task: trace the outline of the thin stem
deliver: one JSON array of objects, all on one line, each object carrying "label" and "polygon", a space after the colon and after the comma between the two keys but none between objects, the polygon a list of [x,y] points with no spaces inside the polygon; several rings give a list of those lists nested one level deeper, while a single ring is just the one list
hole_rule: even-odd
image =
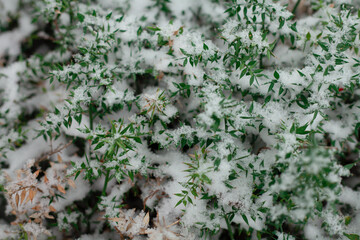
[{"label": "thin stem", "polygon": [[89,107],[89,119],[90,129],[93,130],[93,117],[92,106],[92,102],[90,102]]},{"label": "thin stem", "polygon": [[295,13],[301,1],[302,0],[298,0],[295,5],[292,11],[292,12],[295,16]]},{"label": "thin stem", "polygon": [[70,140],[67,144],[63,145],[64,144],[60,144],[56,149],[52,149],[51,151],[46,153],[39,157],[40,158],[35,159],[35,164],[39,164],[39,162],[40,162],[47,159],[51,156],[62,151],[64,149],[68,147],[72,144],[72,140]]},{"label": "thin stem", "polygon": [[107,170],[105,178],[105,180],[102,192],[102,196],[106,196],[106,190],[109,179],[110,171],[111,170]]},{"label": "thin stem", "polygon": [[232,230],[229,219],[228,219],[227,215],[224,215],[224,216],[227,226],[230,237],[231,240],[235,240]]}]

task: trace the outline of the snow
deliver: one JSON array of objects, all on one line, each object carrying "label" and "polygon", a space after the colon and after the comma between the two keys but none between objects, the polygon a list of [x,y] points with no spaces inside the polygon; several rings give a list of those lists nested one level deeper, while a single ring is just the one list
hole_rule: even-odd
[{"label": "snow", "polygon": [[199,200],[194,200],[194,204],[189,205],[189,206],[186,210],[185,214],[181,217],[185,225],[185,227],[189,228],[199,223],[204,225],[211,230],[216,230],[220,224],[220,218],[215,218],[211,221],[210,222],[207,216],[208,216],[213,213],[217,215],[219,215],[220,211],[218,210],[210,210],[206,208],[206,203],[204,200],[198,199]]},{"label": "snow", "polygon": [[[106,178],[99,173],[110,169],[110,181],[94,215],[89,220],[93,235],[82,235],[79,239],[118,239],[115,227],[126,238],[141,240],[146,238],[197,239],[203,230],[220,231],[214,238],[226,233],[227,225],[224,216],[233,213],[232,224],[246,230],[268,231],[268,219],[274,222],[285,217],[304,229],[304,237],[308,239],[325,239],[357,231],[360,225],[358,180],[356,176],[351,179],[351,189],[343,179],[351,173],[341,165],[358,158],[357,137],[353,130],[360,120],[357,81],[358,70],[355,46],[359,44],[359,26],[358,15],[339,10],[339,4],[349,0],[325,1],[322,7],[309,14],[316,1],[308,2],[308,12],[294,18],[285,5],[288,1],[265,1],[259,5],[253,1],[237,0],[230,6],[223,1],[191,0],[175,1],[121,0],[92,1],[86,4],[72,2],[71,9],[56,0],[37,1],[32,7],[32,1],[21,1],[25,8],[19,10],[19,1],[0,0],[0,83],[0,160],[10,168],[0,170],[0,184],[19,191],[20,185],[40,188],[33,201],[17,206],[18,218],[25,230],[34,235],[47,233],[45,228],[26,217],[34,212],[35,201],[46,213],[52,191],[61,194],[53,203],[59,228],[72,230],[71,223],[82,222],[91,212],[91,208],[80,210],[75,202],[83,200],[91,191],[102,192]],[[22,52],[22,46],[30,42],[32,33],[47,41],[57,40],[56,50],[42,44],[30,58]],[[141,207],[132,208],[127,192],[136,190],[139,194],[135,197],[157,213],[159,217],[150,216],[150,226],[144,220],[147,213]],[[30,171],[37,159],[48,154],[50,165],[43,176],[37,179]],[[119,119],[132,128],[129,132],[111,134],[111,124]],[[271,238],[295,240],[291,233],[274,228]],[[44,140],[34,129],[55,133],[54,128],[59,130],[60,138]],[[53,149],[76,138],[77,142],[53,156]],[[317,144],[313,146],[312,135],[299,133],[293,127],[307,126],[305,130],[314,133]],[[102,234],[104,219],[97,219],[103,213],[113,232]],[[237,16],[231,17],[225,10],[238,4],[241,8]],[[129,140],[132,149],[125,152],[116,139]],[[190,96],[181,96],[173,82],[190,90]],[[328,206],[339,207],[346,203],[351,213],[335,211]],[[356,38],[348,49],[340,52],[338,44],[352,40]],[[8,237],[5,231],[8,223],[0,221],[0,238]],[[117,144],[120,150],[104,159],[104,153]],[[94,151],[98,138],[103,138],[105,145]],[[67,180],[80,171],[74,187]],[[18,195],[6,195],[9,203],[17,202]],[[55,227],[47,226],[57,237],[64,236]],[[174,207],[182,198],[178,193],[185,193],[187,202]],[[320,46],[319,41],[327,42],[330,55]],[[351,215],[352,221],[345,226],[343,214]],[[274,41],[276,45],[267,60],[267,52]],[[38,22],[31,23],[34,16],[32,11],[38,11]],[[290,194],[287,200],[278,201],[277,196]],[[240,45],[238,53],[231,44],[238,40]],[[45,25],[46,20],[53,31],[50,37]],[[89,105],[97,107],[89,119]],[[325,201],[327,205],[319,212],[317,206]],[[70,126],[63,125],[70,116],[73,120]],[[279,30],[280,18],[288,19]],[[6,213],[13,211],[13,205],[7,204]],[[297,21],[297,33],[289,27]],[[251,75],[256,75],[256,81],[250,86]],[[7,29],[11,19],[18,24]],[[325,74],[324,69],[331,66],[335,69]],[[21,126],[25,137],[15,130]],[[302,106],[299,100],[307,101],[309,106]],[[80,115],[82,119],[79,124],[74,117]],[[347,153],[345,160],[336,156]],[[291,35],[295,37],[295,44],[290,43]],[[133,140],[134,136],[139,137],[143,143]],[[88,158],[77,156],[82,151]],[[268,209],[264,212],[260,211],[261,206]],[[81,226],[79,234],[86,233]],[[338,63],[341,57],[347,62]],[[84,175],[93,180],[84,180]],[[283,34],[285,41],[279,41]],[[49,78],[55,78],[51,85]]]},{"label": "snow", "polygon": [[323,231],[317,226],[310,223],[306,225],[304,229],[305,235],[306,238],[311,239],[318,240],[322,239],[326,240],[331,238],[327,238],[323,235]]},{"label": "snow", "polygon": [[334,140],[338,140],[345,139],[352,133],[352,129],[348,127],[345,127],[343,122],[338,120],[330,120],[328,121],[321,127],[325,130],[323,131],[329,132],[331,136]]},{"label": "snow", "polygon": [[[67,213],[60,212],[58,215],[58,225],[60,230],[67,229],[69,229],[71,223],[77,223],[77,219],[80,215],[80,214],[76,212],[72,212],[69,214],[65,214]],[[66,222],[65,220],[66,218]]]},{"label": "snow", "polygon": [[276,234],[278,238],[278,240],[295,240],[295,237],[285,233],[277,232]]},{"label": "snow", "polygon": [[[6,170],[10,173],[14,173],[16,169],[21,169],[24,164],[24,162],[28,159],[34,159],[38,157],[42,154],[49,151],[50,147],[48,143],[43,140],[45,139],[41,138],[37,138],[30,142],[26,144],[25,144],[20,148],[14,151],[9,152],[7,155],[7,160],[10,165],[9,169]],[[55,146],[60,145],[64,140],[60,138],[52,143]]]},{"label": "snow", "polygon": [[106,240],[110,238],[109,234],[102,234],[104,235],[96,234],[86,234],[82,235],[79,239],[78,237],[77,240]]},{"label": "snow", "polygon": [[357,191],[355,191],[348,187],[344,187],[342,190],[340,198],[342,202],[349,204],[355,208],[356,210],[360,210],[360,202],[358,201],[360,197],[360,193]]},{"label": "snow", "polygon": [[266,104],[264,108],[259,104],[254,104],[254,109],[262,115],[264,119],[263,121],[264,125],[270,129],[276,129],[284,122],[286,122],[288,117],[286,113],[288,111],[284,111],[284,109],[286,109],[285,105],[280,103],[274,102],[273,101]]},{"label": "snow", "polygon": [[188,22],[193,24],[195,23],[189,21],[190,14],[191,12],[195,12],[199,10],[200,10],[205,14],[210,16],[208,17],[214,21],[221,21],[224,16],[225,8],[221,6],[210,3],[208,1],[204,0],[193,1],[191,0],[184,0],[182,1],[170,1],[169,7],[174,15],[178,16],[181,20],[187,23],[189,23]]},{"label": "snow", "polygon": [[[0,112],[6,115],[8,119],[14,119],[20,112],[20,107],[17,103],[20,97],[18,90],[18,86],[19,78],[18,73],[25,70],[26,66],[24,62],[16,62],[9,66],[0,70],[0,76],[3,74],[6,76],[0,77],[0,90],[1,89],[5,90],[1,97],[5,100],[5,103],[0,106]],[[1,38],[0,41],[1,43]]]},{"label": "snow", "polygon": [[60,211],[64,210],[67,206],[71,204],[75,201],[83,199],[88,193],[90,189],[90,187],[89,183],[84,180],[83,180],[81,176],[79,176],[75,181],[76,188],[74,188],[70,187],[63,196],[65,198],[59,198],[58,201],[52,204],[54,208],[58,211]]},{"label": "snow", "polygon": [[8,15],[14,15],[18,9],[19,4],[19,0],[10,0],[12,1],[6,0],[0,0],[0,23],[7,22],[8,19],[7,18]]},{"label": "snow", "polygon": [[27,37],[35,30],[35,26],[31,23],[31,17],[25,14],[21,14],[21,16],[19,20],[19,28],[13,30],[9,32],[1,33],[0,34],[0,57],[4,57],[7,53],[10,57],[14,57],[20,53],[21,49],[21,42]]},{"label": "snow", "polygon": [[14,238],[18,237],[17,236],[16,228],[12,226],[11,227],[7,225],[2,223],[1,221],[0,224],[0,239]]}]

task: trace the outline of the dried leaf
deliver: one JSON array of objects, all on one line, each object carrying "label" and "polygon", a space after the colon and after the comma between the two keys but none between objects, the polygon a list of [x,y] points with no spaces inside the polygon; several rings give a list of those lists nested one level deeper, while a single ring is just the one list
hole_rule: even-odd
[{"label": "dried leaf", "polygon": [[37,218],[33,220],[35,223],[41,223],[41,219],[39,218]]},{"label": "dried leaf", "polygon": [[34,178],[37,178],[40,172],[40,170],[38,170],[34,173],[33,174]]},{"label": "dried leaf", "polygon": [[62,158],[59,153],[58,155],[57,153],[57,158],[58,162],[62,163],[60,162],[62,162]]},{"label": "dried leaf", "polygon": [[25,204],[29,202],[31,200],[30,195],[32,190],[30,188],[29,193],[25,202]]},{"label": "dried leaf", "polygon": [[32,209],[36,211],[38,211],[42,208],[38,205],[37,205],[32,208]]},{"label": "dried leaf", "polygon": [[68,179],[68,183],[71,187],[75,189],[76,187],[75,183],[72,179]]},{"label": "dried leaf", "polygon": [[54,219],[54,216],[49,215],[49,213],[45,213],[44,216],[49,219]]},{"label": "dried leaf", "polygon": [[22,170],[21,172],[21,170],[17,170],[16,172],[17,176],[17,179],[21,179]]},{"label": "dried leaf", "polygon": [[44,230],[43,233],[49,236],[51,236],[51,234],[48,230]]},{"label": "dried leaf", "polygon": [[132,223],[129,223],[126,228],[126,232],[127,231],[132,227]]},{"label": "dried leaf", "polygon": [[34,218],[35,219],[40,217],[41,215],[41,213],[37,212],[35,213],[31,215],[30,214],[30,218]]},{"label": "dried leaf", "polygon": [[32,201],[34,198],[36,194],[37,190],[30,189],[29,191],[28,198],[31,202],[32,202]]},{"label": "dried leaf", "polygon": [[46,175],[44,175],[44,182],[46,183],[50,182],[49,181]]},{"label": "dried leaf", "polygon": [[[160,72],[157,78],[160,80],[162,80],[165,74],[161,71]],[[170,46],[170,40],[169,42],[169,46]],[[173,44],[173,40],[171,43],[172,44]],[[172,46],[172,45],[171,44],[171,46]]]},{"label": "dried leaf", "polygon": [[[180,219],[167,226],[166,227],[166,228],[170,228],[170,227],[179,223],[180,221]],[[165,224],[165,220],[163,220],[164,222]]]},{"label": "dried leaf", "polygon": [[57,188],[61,193],[66,194],[66,192],[64,188],[59,184],[58,183]]},{"label": "dried leaf", "polygon": [[56,212],[57,210],[51,205],[50,204],[49,208],[51,212]]},{"label": "dried leaf", "polygon": [[50,195],[54,196],[55,194],[53,190],[51,189],[49,189],[49,191]]},{"label": "dried leaf", "polygon": [[16,206],[20,205],[19,204],[19,196],[16,192],[15,196]]},{"label": "dried leaf", "polygon": [[20,204],[22,204],[25,199],[27,191],[25,190],[23,190],[21,194],[21,200]]},{"label": "dried leaf", "polygon": [[143,224],[147,226],[149,223],[149,211],[145,216],[143,220]]}]

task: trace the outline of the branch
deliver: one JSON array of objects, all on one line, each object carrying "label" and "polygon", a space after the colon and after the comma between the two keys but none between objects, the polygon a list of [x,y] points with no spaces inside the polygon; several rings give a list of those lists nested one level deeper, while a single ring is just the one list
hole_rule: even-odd
[{"label": "branch", "polygon": [[64,144],[61,144],[55,149],[46,153],[39,157],[40,158],[35,159],[35,163],[36,165],[40,163],[42,161],[47,159],[51,156],[57,153],[62,151],[64,149],[70,146],[71,145],[73,140],[70,140],[67,144],[63,145]]}]

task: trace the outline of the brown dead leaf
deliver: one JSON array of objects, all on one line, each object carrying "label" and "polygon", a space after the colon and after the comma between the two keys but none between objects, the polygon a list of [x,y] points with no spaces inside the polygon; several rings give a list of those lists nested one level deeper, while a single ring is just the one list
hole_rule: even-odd
[{"label": "brown dead leaf", "polygon": [[34,173],[33,174],[34,178],[37,178],[40,172],[40,170],[38,170]]},{"label": "brown dead leaf", "polygon": [[39,212],[37,212],[35,213],[31,215],[30,214],[30,218],[34,218],[35,219],[40,217],[41,215],[41,213]]},{"label": "brown dead leaf", "polygon": [[126,232],[127,231],[132,227],[132,223],[129,223],[126,228]]},{"label": "brown dead leaf", "polygon": [[41,221],[42,223],[41,218],[37,218],[33,220],[35,223],[41,223]]},{"label": "brown dead leaf", "polygon": [[158,80],[162,80],[165,75],[162,71],[160,71],[157,77]]},{"label": "brown dead leaf", "polygon": [[19,196],[16,192],[15,196],[16,206],[20,205],[19,204]]},{"label": "brown dead leaf", "polygon": [[49,191],[50,195],[54,196],[55,194],[53,190],[51,189],[49,189]]},{"label": "brown dead leaf", "polygon": [[43,233],[49,236],[51,236],[51,234],[48,230],[44,230]]},{"label": "brown dead leaf", "polygon": [[50,204],[49,208],[51,212],[56,212],[57,210],[51,205]]},{"label": "brown dead leaf", "polygon": [[31,203],[34,198],[36,194],[37,190],[31,189],[29,190],[28,199],[31,201]]},{"label": "brown dead leaf", "polygon": [[49,219],[54,219],[54,216],[49,215],[49,213],[45,213],[44,216]]},{"label": "brown dead leaf", "polygon": [[57,188],[61,193],[66,194],[66,192],[64,188],[59,184],[58,183]]},{"label": "brown dead leaf", "polygon": [[72,179],[68,179],[68,183],[71,187],[75,189],[76,187],[75,183]]},{"label": "brown dead leaf", "polygon": [[44,175],[44,182],[46,183],[50,182],[49,181],[46,175]]},{"label": "brown dead leaf", "polygon": [[38,211],[42,208],[38,205],[37,205],[32,208],[32,209],[36,211]]},{"label": "brown dead leaf", "polygon": [[147,225],[149,224],[149,213],[148,211],[143,220],[143,222],[146,226]]},{"label": "brown dead leaf", "polygon": [[22,204],[25,199],[27,191],[25,190],[23,190],[21,194],[21,199],[20,204]]},{"label": "brown dead leaf", "polygon": [[62,163],[60,162],[62,162],[62,158],[59,153],[58,155],[57,153],[57,158],[58,162]]}]

